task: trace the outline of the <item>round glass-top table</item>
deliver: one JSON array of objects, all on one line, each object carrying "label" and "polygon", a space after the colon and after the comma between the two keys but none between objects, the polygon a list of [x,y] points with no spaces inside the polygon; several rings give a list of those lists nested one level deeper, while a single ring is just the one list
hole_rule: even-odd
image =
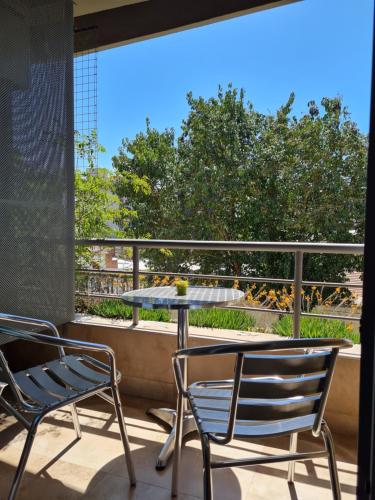
[{"label": "round glass-top table", "polygon": [[[229,288],[194,286],[189,286],[187,290],[187,294],[183,296],[178,296],[176,288],[171,286],[140,289],[124,293],[121,298],[126,304],[147,309],[156,309],[160,308],[173,309],[177,310],[178,314],[177,335],[177,349],[182,349],[187,347],[188,337],[188,309],[194,309],[223,306],[231,302],[237,301],[244,297],[244,293],[240,290]],[[168,438],[163,446],[158,458],[156,465],[156,469],[164,469],[173,451],[175,438],[175,427],[176,411],[168,408],[163,408],[159,409],[151,409],[147,412],[170,426],[171,430]],[[185,407],[185,413],[183,427],[183,436],[195,430],[195,425],[193,417]],[[185,383],[187,382],[187,364],[185,360],[183,367],[183,375]]]}]

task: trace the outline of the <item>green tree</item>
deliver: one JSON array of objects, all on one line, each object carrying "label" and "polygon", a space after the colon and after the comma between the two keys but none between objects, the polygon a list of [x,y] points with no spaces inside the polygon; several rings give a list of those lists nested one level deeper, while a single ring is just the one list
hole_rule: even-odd
[{"label": "green tree", "polygon": [[152,128],[147,119],[146,124],[146,131],[138,133],[134,140],[123,139],[118,156],[113,156],[113,166],[117,174],[115,189],[116,193],[122,200],[122,206],[129,209],[136,207],[137,217],[132,220],[132,229],[136,237],[166,237],[170,220],[169,218],[175,204],[174,195],[177,154],[174,142],[174,131],[169,129],[161,133]]},{"label": "green tree", "polygon": [[[113,166],[117,174],[115,188],[116,193],[121,200],[121,206],[123,210],[136,210],[136,216],[132,219],[130,227],[135,237],[140,238],[178,239],[178,201],[175,197],[176,193],[176,173],[178,152],[175,146],[174,130],[170,129],[160,132],[150,126],[150,121],[146,119],[146,131],[138,133],[134,140],[124,139],[120,148],[118,156],[113,156]],[[144,251],[144,256],[149,258],[152,266],[166,270],[171,264],[174,268],[177,263],[181,264],[181,252],[173,253],[166,249],[159,251]],[[118,223],[122,228],[122,220],[118,219]]]},{"label": "green tree", "polygon": [[[309,102],[306,113],[299,117],[292,115],[294,94],[273,114],[258,113],[245,99],[245,93],[229,86],[225,91],[219,87],[218,96],[207,99],[188,94],[189,114],[183,122],[181,135],[176,139],[173,130],[158,131],[147,125],[145,133],[138,134],[134,140],[124,139],[118,156],[114,158],[114,166],[119,175],[118,188],[129,175],[143,176],[150,184],[150,192],[135,193],[130,190],[117,190],[119,196],[125,195],[127,207],[137,211],[136,235],[146,234],[153,238],[180,239],[268,241],[296,241],[363,242],[365,171],[367,153],[367,137],[361,133],[339,98],[323,98],[319,107],[314,101]],[[151,253],[151,261],[155,268],[182,271],[195,263],[202,272],[214,272],[260,276],[291,277],[293,268],[293,256],[289,254],[226,252],[179,252]],[[305,255],[305,279],[341,280],[345,271],[360,266],[360,259],[348,256]]]},{"label": "green tree", "polygon": [[[89,135],[76,135],[75,148],[78,155],[87,161],[87,166],[84,170],[77,169],[75,173],[75,239],[100,238],[119,238],[131,235],[130,222],[136,216],[136,212],[125,207],[120,203],[120,199],[114,191],[114,187],[116,183],[116,175],[114,171],[96,167],[96,159],[98,152],[104,152],[104,147],[98,144],[96,132],[94,131]],[[80,265],[95,264],[95,252],[89,247],[76,247],[76,259]],[[138,179],[134,178],[132,182],[132,186],[138,185]]]},{"label": "green tree", "polygon": [[[182,125],[182,133],[178,141],[179,162],[178,167],[178,188],[180,231],[183,238],[190,239],[217,240],[255,240],[252,230],[254,214],[249,218],[253,201],[254,167],[253,160],[257,155],[258,137],[264,126],[264,121],[259,113],[255,112],[251,105],[247,107],[243,90],[239,91],[230,87],[225,93],[220,87],[217,97],[206,100],[202,97],[195,99],[190,92],[187,97],[190,108],[189,115]],[[238,274],[245,272],[245,267],[252,263],[249,255],[233,252],[206,252],[192,254],[195,262],[203,272],[212,272]]]}]

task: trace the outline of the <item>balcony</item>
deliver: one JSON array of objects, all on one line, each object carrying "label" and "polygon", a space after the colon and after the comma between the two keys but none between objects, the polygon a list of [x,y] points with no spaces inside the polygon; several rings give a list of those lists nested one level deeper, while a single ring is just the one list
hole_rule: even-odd
[{"label": "balcony", "polygon": [[[52,16],[49,8],[41,9],[37,1],[31,10],[27,2],[2,2],[5,55],[1,54],[2,72],[0,81],[1,125],[1,230],[2,310],[54,319],[65,337],[105,343],[113,347],[124,379],[121,386],[125,414],[139,482],[135,490],[130,490],[123,462],[119,430],[110,408],[93,400],[78,409],[84,438],[77,442],[68,411],[60,410],[43,422],[29,460],[19,499],[62,498],[118,499],[170,498],[171,466],[163,472],[155,471],[155,458],[168,432],[146,415],[146,409],[152,406],[175,406],[176,394],[170,359],[176,348],[176,324],[146,321],[139,318],[139,310],[135,307],[131,321],[111,320],[84,315],[73,316],[73,254],[74,228],[72,78],[72,13],[67,9]],[[325,415],[334,433],[343,498],[355,498],[357,478],[357,439],[360,434],[359,497],[372,496],[373,472],[368,469],[374,450],[369,422],[373,420],[373,354],[374,308],[369,286],[375,276],[371,231],[367,231],[367,292],[364,297],[361,405],[361,424],[359,428],[359,382],[361,346],[357,345],[339,356]],[[75,19],[75,52],[108,47],[135,41],[290,2],[282,0],[233,0],[229,2],[193,3],[183,10],[172,0],[151,2],[124,0],[98,3],[99,10],[80,6]],[[291,319],[292,336],[299,337],[302,318],[326,317],[330,320],[358,322],[359,316],[305,311],[300,296],[305,286],[360,288],[359,284],[304,281],[303,253],[363,254],[363,245],[292,243],[127,241],[85,241],[81,245],[118,245],[133,249],[133,266],[119,274],[127,276],[133,289],[149,283],[157,272],[141,269],[139,254],[146,248],[172,248],[254,252],[258,251],[287,252],[294,256],[294,274],[288,277],[262,277],[199,275],[188,279],[218,280],[225,285],[236,279],[241,286],[249,282],[293,285],[296,298],[292,308],[267,312],[275,317],[282,316]],[[214,474],[215,499],[332,498],[326,459],[296,465],[296,486],[288,486],[286,464],[219,471]],[[7,495],[26,435],[21,426],[0,408],[0,499]],[[193,434],[185,445],[180,500],[202,499],[202,475],[200,443]],[[191,327],[189,345],[198,346],[221,342],[269,340],[275,338],[271,333]],[[213,453],[223,458],[239,458],[246,452],[270,454],[289,447],[285,438],[261,442],[236,440],[224,449],[213,445]],[[188,376],[190,380],[232,377],[233,362],[228,356],[218,365],[211,360],[190,362]],[[3,347],[16,369],[47,360],[50,354],[45,348],[32,349],[17,340]],[[367,221],[374,212],[374,179],[369,175]],[[374,162],[374,113],[372,109],[369,166]],[[300,435],[300,450],[311,450],[316,444],[306,435]],[[249,304],[229,305],[230,309],[259,313],[259,308]],[[182,273],[171,270],[160,274],[172,277]],[[53,8],[64,2],[47,2],[45,6]],[[85,274],[107,272],[89,269]],[[22,4],[27,5],[27,16]]]},{"label": "balcony", "polygon": [[[124,409],[139,482],[135,490],[130,489],[123,461],[119,431],[110,407],[95,400],[78,409],[84,438],[80,441],[76,441],[69,411],[60,410],[42,424],[31,455],[19,498],[38,499],[48,490],[52,498],[157,498],[170,498],[171,466],[161,472],[155,471],[155,461],[161,445],[166,439],[167,430],[146,415],[146,408],[164,406],[175,407],[176,392],[170,359],[176,348],[176,324],[140,320],[136,308],[132,320],[113,320],[81,314],[72,322],[62,326],[62,336],[110,345],[115,350],[118,366],[124,377],[120,389],[123,395]],[[320,459],[313,462],[297,463],[295,487],[287,483],[287,464],[230,469],[214,472],[215,499],[245,498],[332,498],[327,460]],[[343,498],[355,498],[358,413],[360,346],[356,345],[339,356],[326,409],[326,418],[334,434]],[[217,244],[232,251],[273,251],[295,253],[295,274],[289,279],[258,277],[259,282],[286,282],[299,291],[305,286],[336,286],[337,283],[303,281],[303,252],[320,252],[362,254],[363,245],[319,245],[271,243],[221,243]],[[24,441],[24,432],[12,417],[1,415],[0,447],[1,491],[7,491],[15,470]],[[133,247],[133,269],[121,271],[124,276],[130,276],[130,287],[140,287],[140,277],[155,274],[146,270],[139,271],[140,250],[148,246],[174,246],[188,248],[205,244],[214,252],[217,242],[175,242],[144,240],[80,241],[84,245],[106,246],[113,244]],[[202,498],[202,474],[200,442],[193,433],[186,443],[183,455],[183,467],[189,474],[182,474],[181,499]],[[276,334],[190,327],[189,346],[198,346],[219,343],[281,339]],[[288,448],[288,438],[275,438],[271,440],[254,441],[234,440],[228,448],[213,446],[213,451],[221,458],[240,458],[246,454],[271,454]],[[203,362],[196,358],[189,363],[188,376],[190,380],[226,379],[233,376],[233,357],[225,356],[219,364],[208,358]],[[8,354],[18,369],[45,361],[51,352],[39,346],[37,350],[23,349],[19,341],[6,346]],[[295,337],[299,334],[298,326],[302,316],[316,316],[303,311],[301,300],[296,299],[293,309],[283,313],[292,315]],[[299,450],[311,450],[319,446],[306,432],[299,440]],[[219,278],[225,282],[238,278],[243,281],[253,281],[252,277],[206,276],[204,278]],[[85,269],[85,273],[107,273],[103,270]],[[320,314],[329,318],[348,318],[348,316]],[[229,306],[235,310],[248,308],[244,307]],[[284,311],[275,311],[279,315]]]},{"label": "balcony", "polygon": [[[84,246],[95,244],[96,248],[114,246],[133,249],[133,270],[116,270],[116,276],[125,277],[127,288],[137,288],[141,286],[139,278],[143,277],[143,286],[148,286],[149,280],[159,273],[140,269],[139,260],[143,249],[157,248],[178,249],[197,249],[214,252],[225,250],[229,252],[273,252],[294,254],[294,275],[286,279],[276,277],[227,276],[188,274],[189,279],[219,280],[223,285],[230,286],[235,278],[244,289],[252,283],[280,284],[294,287],[295,295],[293,306],[285,309],[266,309],[246,303],[226,307],[236,311],[268,314],[276,318],[283,315],[292,317],[293,328],[291,333],[296,339],[300,334],[301,318],[324,318],[328,320],[348,320],[358,324],[359,314],[341,312],[313,311],[307,312],[303,310],[302,291],[308,287],[354,287],[355,291],[361,289],[361,283],[339,283],[303,280],[303,255],[315,253],[345,255],[362,255],[363,245],[348,244],[257,242],[222,242],[147,240],[86,240],[77,243]],[[170,361],[176,347],[176,324],[139,320],[139,311],[135,307],[132,320],[125,321],[78,315],[75,322],[65,325],[65,335],[89,341],[109,343],[116,351],[120,368],[126,375],[126,382],[122,389],[125,395],[162,400],[173,404],[176,400],[175,384]],[[326,412],[330,426],[337,433],[356,437],[358,430],[358,410],[360,347],[358,343],[340,356],[337,364]],[[237,341],[278,340],[279,336],[269,333],[190,327],[189,345],[196,346]],[[229,378],[233,375],[233,361],[229,356],[218,365],[207,359],[204,364],[198,360],[192,360],[189,366],[189,376],[191,380],[203,380]],[[102,275],[106,279],[112,272],[107,269],[85,270],[84,274]],[[93,297],[117,297],[113,292],[106,295],[93,293]],[[179,273],[163,272],[162,275],[174,276]]]}]

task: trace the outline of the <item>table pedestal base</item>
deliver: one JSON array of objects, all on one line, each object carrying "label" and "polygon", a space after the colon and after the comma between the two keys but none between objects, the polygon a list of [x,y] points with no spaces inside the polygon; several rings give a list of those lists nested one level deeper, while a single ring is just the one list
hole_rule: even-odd
[{"label": "table pedestal base", "polygon": [[[171,428],[171,431],[159,454],[155,468],[158,470],[163,470],[167,465],[168,461],[174,450],[176,427],[175,420],[176,422],[176,411],[168,408],[163,408],[159,409],[151,409],[147,411],[147,414],[152,416],[165,423]],[[183,437],[192,432],[197,430],[194,419],[191,413],[187,413],[184,415],[182,436]]]}]

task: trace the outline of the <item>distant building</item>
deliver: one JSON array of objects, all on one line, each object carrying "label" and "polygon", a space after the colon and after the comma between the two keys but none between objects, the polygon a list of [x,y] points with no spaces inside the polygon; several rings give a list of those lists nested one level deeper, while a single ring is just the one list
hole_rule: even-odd
[{"label": "distant building", "polygon": [[363,285],[362,272],[351,272],[346,275],[346,280],[347,282],[352,284],[361,285],[361,287],[348,287],[349,291],[356,297],[355,303],[359,305],[362,305],[363,295]]}]

